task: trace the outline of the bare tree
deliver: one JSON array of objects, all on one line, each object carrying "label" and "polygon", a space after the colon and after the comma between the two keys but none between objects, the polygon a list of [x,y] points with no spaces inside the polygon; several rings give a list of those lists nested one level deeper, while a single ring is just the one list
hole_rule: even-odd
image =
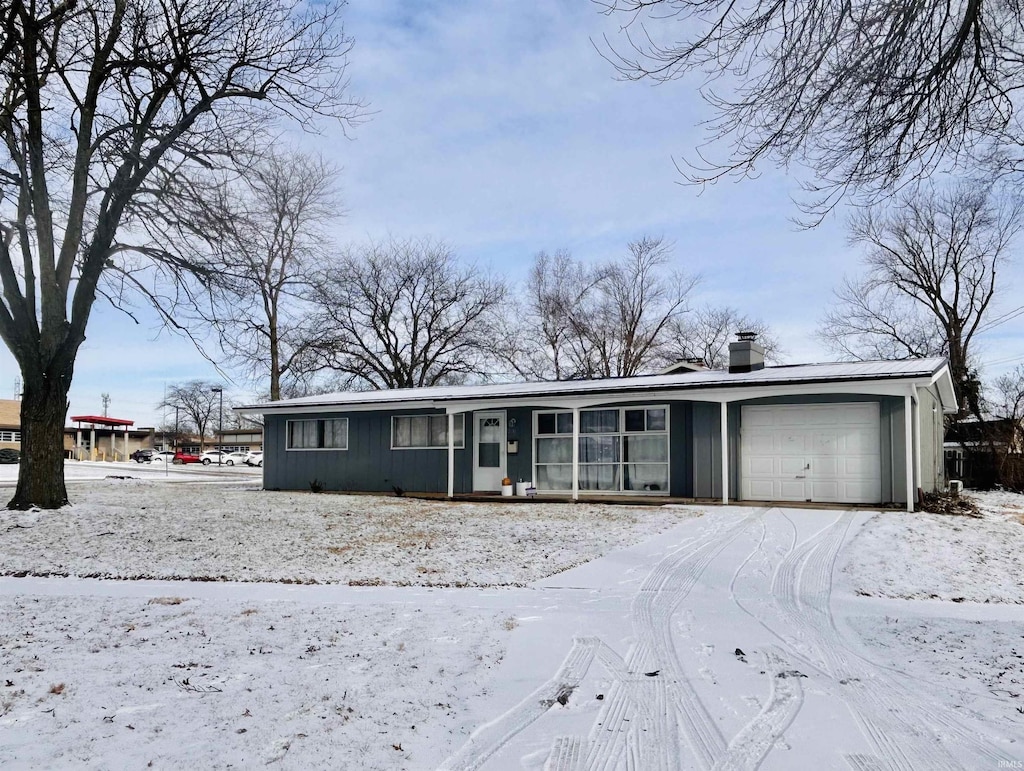
[{"label": "bare tree", "polygon": [[534,257],[525,298],[520,301],[503,342],[504,355],[519,375],[553,380],[634,376],[661,364],[670,337],[669,330],[686,309],[687,300],[698,279],[671,268],[671,247],[660,238],[644,237],[628,244],[627,253],[621,259],[588,266],[562,250],[551,256],[543,252]]},{"label": "bare tree", "polygon": [[864,277],[845,281],[836,292],[839,305],[825,316],[819,334],[830,348],[855,358],[899,358],[945,354],[949,358],[952,377],[967,410],[979,414],[977,379],[971,368],[972,342],[985,329],[988,310],[999,289],[998,279],[1013,240],[1024,223],[1024,211],[1020,200],[1001,196],[988,187],[969,186],[904,195],[896,208],[869,207],[853,217],[850,226],[851,241],[866,247]]},{"label": "bare tree", "polygon": [[994,419],[988,423],[989,428],[988,445],[992,448],[995,473],[995,481],[1010,489],[1024,492],[1024,366],[1018,366],[1013,370],[997,378],[992,382],[990,410]]},{"label": "bare tree", "polygon": [[217,243],[230,279],[229,291],[222,295],[217,313],[222,345],[234,361],[259,381],[269,381],[269,399],[282,399],[282,377],[298,384],[307,381],[321,360],[311,352],[324,335],[306,322],[302,298],[307,281],[306,269],[326,259],[330,242],[322,227],[339,214],[335,185],[337,170],[322,159],[300,153],[270,152],[228,190],[224,237]]},{"label": "bare tree", "polygon": [[217,237],[208,231],[203,211],[225,168],[244,162],[272,139],[273,121],[280,118],[310,121],[319,115],[351,119],[359,107],[346,100],[345,60],[350,44],[340,33],[338,5],[294,0],[97,0],[91,2],[5,3],[0,30],[0,223],[0,335],[20,365],[24,389],[21,418],[23,459],[11,508],[58,507],[67,502],[63,473],[62,430],[75,363],[97,295],[133,288],[161,304],[198,290],[186,277],[217,278],[204,262],[203,240]]},{"label": "bare tree", "polygon": [[693,73],[705,79],[701,94],[715,112],[707,123],[710,142],[727,146],[723,160],[703,160],[689,175],[702,182],[736,171],[747,173],[768,156],[785,164],[799,160],[818,172],[817,202],[827,208],[848,188],[885,189],[909,176],[922,175],[942,165],[993,165],[999,170],[1022,171],[1023,123],[1015,112],[1015,94],[1024,84],[1020,52],[1024,47],[1024,27],[1018,2],[894,3],[883,0],[811,0],[799,4],[761,0],[741,5],[723,0],[595,0],[607,13],[622,18],[625,41],[605,41],[606,54],[624,78],[666,81]]},{"label": "bare tree", "polygon": [[685,311],[689,294],[700,279],[670,268],[671,247],[660,238],[645,237],[628,244],[628,252],[622,259],[603,265],[592,289],[573,312],[571,349],[578,368],[588,377],[627,377],[639,374],[662,361],[669,327]]},{"label": "bare tree", "polygon": [[179,413],[178,429],[179,433],[185,430],[194,430],[200,439],[200,449],[204,451],[209,429],[217,417],[220,403],[220,394],[212,389],[223,387],[219,383],[197,380],[193,380],[184,383],[168,386],[164,400],[157,407],[162,408],[177,409]]},{"label": "bare tree", "polygon": [[681,316],[670,324],[668,338],[664,351],[664,355],[668,363],[698,359],[708,369],[723,369],[728,367],[729,361],[728,346],[734,335],[742,330],[756,333],[758,342],[765,350],[766,361],[779,362],[783,352],[776,336],[766,322],[742,314],[734,308],[705,305]]},{"label": "bare tree", "polygon": [[314,307],[313,326],[331,332],[322,353],[327,367],[339,374],[345,387],[368,388],[409,388],[462,382],[468,378],[487,376],[492,366],[497,341],[496,316],[507,293],[503,282],[489,277],[473,266],[461,264],[449,246],[425,240],[391,241],[351,249],[321,272],[309,297]]},{"label": "bare tree", "polygon": [[589,268],[573,258],[567,250],[560,250],[551,255],[543,251],[536,255],[530,271],[524,296],[514,301],[505,317],[504,335],[499,349],[518,376],[542,380],[561,380],[578,378],[584,375],[578,354],[581,348],[579,317],[586,297],[592,292],[602,276],[602,270]]}]

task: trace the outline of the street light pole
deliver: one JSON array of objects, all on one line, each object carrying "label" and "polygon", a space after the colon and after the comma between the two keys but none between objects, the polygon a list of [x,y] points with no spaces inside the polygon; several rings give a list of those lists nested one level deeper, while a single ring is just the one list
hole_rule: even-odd
[{"label": "street light pole", "polygon": [[223,429],[223,388],[218,386],[211,388],[211,392],[219,394],[219,409],[218,432],[218,466],[221,466],[223,462],[223,439],[222,435]]}]

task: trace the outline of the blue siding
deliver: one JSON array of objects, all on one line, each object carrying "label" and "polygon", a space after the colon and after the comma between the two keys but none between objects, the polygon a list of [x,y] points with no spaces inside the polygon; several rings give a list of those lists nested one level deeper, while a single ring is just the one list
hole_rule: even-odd
[{"label": "blue siding", "polygon": [[721,428],[720,407],[719,403],[694,402],[692,406],[692,463],[693,497],[700,498],[721,498]]},{"label": "blue siding", "polygon": [[[265,428],[264,485],[269,489],[309,489],[312,480],[318,480],[326,491],[391,491],[397,486],[406,491],[447,493],[447,449],[391,449],[391,419],[393,415],[444,414],[440,411],[413,410],[409,411],[375,411],[289,415],[268,415]],[[286,450],[286,422],[291,419],[325,419],[346,417],[349,422],[347,450]],[[470,487],[472,457],[469,449],[456,449],[456,491],[467,491]],[[472,444],[467,420],[467,448]]]}]

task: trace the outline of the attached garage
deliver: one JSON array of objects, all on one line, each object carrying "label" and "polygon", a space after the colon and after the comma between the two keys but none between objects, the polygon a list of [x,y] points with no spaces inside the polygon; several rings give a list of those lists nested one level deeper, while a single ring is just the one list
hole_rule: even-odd
[{"label": "attached garage", "polygon": [[741,413],[740,474],[741,498],[748,500],[834,502],[875,504],[882,501],[881,445],[879,404],[875,402],[855,403],[743,406]]}]

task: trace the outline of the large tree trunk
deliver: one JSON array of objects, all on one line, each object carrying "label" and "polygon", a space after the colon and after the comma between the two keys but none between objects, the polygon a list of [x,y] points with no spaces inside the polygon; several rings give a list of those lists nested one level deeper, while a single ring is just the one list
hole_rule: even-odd
[{"label": "large tree trunk", "polygon": [[38,365],[32,372],[23,367],[24,387],[21,408],[21,462],[15,496],[8,504],[8,508],[23,510],[34,507],[53,509],[66,505],[68,501],[64,477],[64,463],[63,432],[68,406],[67,397],[71,381],[70,366],[57,374]]}]

